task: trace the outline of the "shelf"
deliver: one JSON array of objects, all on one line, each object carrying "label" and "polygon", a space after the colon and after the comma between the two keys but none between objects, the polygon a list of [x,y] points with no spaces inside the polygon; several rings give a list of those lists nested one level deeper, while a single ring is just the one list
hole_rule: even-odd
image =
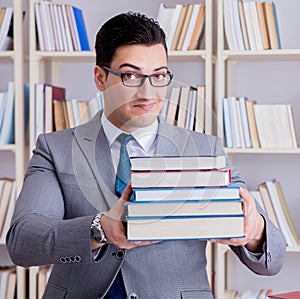
[{"label": "shelf", "polygon": [[11,50],[12,51],[0,51],[0,60],[3,61],[8,60],[10,61],[14,59],[15,55],[15,51]]},{"label": "shelf", "polygon": [[[35,51],[33,55],[35,60],[36,59],[38,60],[65,61],[77,59],[84,62],[95,62],[95,55],[94,51]],[[169,51],[169,59],[172,61],[176,60],[177,61],[182,61],[189,60],[194,61],[196,57],[205,60],[207,55],[205,50],[196,50],[192,51]],[[8,52],[4,57],[9,57]]]},{"label": "shelf", "polygon": [[280,49],[278,50],[268,50],[256,51],[252,50],[246,51],[239,51],[225,50],[224,49],[222,58],[224,60],[231,59],[229,60],[250,61],[280,61],[299,60],[300,58],[300,50],[298,49]]},{"label": "shelf", "polygon": [[16,150],[16,145],[14,144],[8,144],[6,145],[0,145],[0,152],[3,151],[10,151],[15,152]]},{"label": "shelf", "polygon": [[282,149],[262,148],[258,148],[254,149],[252,148],[224,148],[224,151],[228,154],[300,154],[300,148],[294,149]]}]

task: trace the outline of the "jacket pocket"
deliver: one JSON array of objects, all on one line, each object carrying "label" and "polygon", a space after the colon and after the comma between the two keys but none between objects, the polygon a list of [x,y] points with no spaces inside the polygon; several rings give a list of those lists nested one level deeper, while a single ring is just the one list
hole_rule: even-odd
[{"label": "jacket pocket", "polygon": [[187,290],[181,291],[181,299],[213,299],[213,297],[211,291],[209,290],[193,289],[195,290]]},{"label": "jacket pocket", "polygon": [[66,298],[66,293],[67,293],[66,289],[63,288],[52,284],[50,283],[48,283],[46,287],[46,289],[42,298],[45,299],[62,299]]}]

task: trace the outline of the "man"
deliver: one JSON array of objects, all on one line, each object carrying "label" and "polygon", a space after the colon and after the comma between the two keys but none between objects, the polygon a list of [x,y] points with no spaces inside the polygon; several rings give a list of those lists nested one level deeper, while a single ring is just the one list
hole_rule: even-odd
[{"label": "man", "polygon": [[[26,266],[54,264],[44,295],[45,299],[73,298],[121,298],[141,299],[212,298],[206,272],[205,241],[127,242],[122,219],[124,201],[128,200],[131,192],[129,185],[121,196],[115,189],[115,181],[122,145],[118,136],[122,133],[130,133],[134,138],[127,143],[127,151],[131,156],[172,155],[224,155],[219,138],[186,130],[168,125],[158,117],[163,104],[167,86],[172,81],[172,75],[168,69],[165,36],[157,23],[143,15],[129,13],[119,15],[106,22],[97,34],[96,45],[96,62],[94,77],[97,88],[104,93],[105,108],[86,124],[73,129],[42,135],[38,139],[34,153],[29,165],[7,239],[7,244],[12,259],[17,265]],[[246,189],[241,188],[240,194],[242,198],[245,215],[245,238],[214,241],[230,245],[242,262],[254,272],[265,275],[275,275],[282,267],[285,251],[284,237],[264,214]],[[233,181],[244,188],[245,184],[228,160],[228,167],[232,168]]]}]

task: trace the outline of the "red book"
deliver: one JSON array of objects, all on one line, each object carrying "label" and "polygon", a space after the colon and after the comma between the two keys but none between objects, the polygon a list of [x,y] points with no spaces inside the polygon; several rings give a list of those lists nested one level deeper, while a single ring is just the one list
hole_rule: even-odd
[{"label": "red book", "polygon": [[274,298],[279,299],[300,299],[300,291],[291,291],[293,292],[289,292],[278,294],[270,295],[269,297],[270,299]]}]

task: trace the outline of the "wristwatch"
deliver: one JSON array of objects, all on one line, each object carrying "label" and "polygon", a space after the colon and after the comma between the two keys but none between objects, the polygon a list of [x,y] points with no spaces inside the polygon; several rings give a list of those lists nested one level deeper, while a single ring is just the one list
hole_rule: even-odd
[{"label": "wristwatch", "polygon": [[107,238],[106,240],[105,234],[101,226],[101,225],[100,221],[103,215],[103,213],[98,213],[94,218],[91,224],[90,229],[90,237],[95,241],[98,243],[102,243],[103,244],[107,243]]}]

